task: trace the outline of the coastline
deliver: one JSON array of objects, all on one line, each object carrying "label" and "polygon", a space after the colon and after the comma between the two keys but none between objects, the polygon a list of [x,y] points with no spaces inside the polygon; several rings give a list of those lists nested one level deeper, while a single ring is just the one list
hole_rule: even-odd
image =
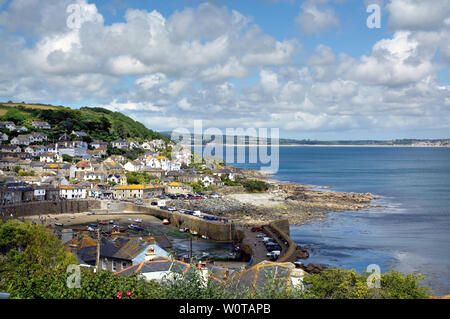
[{"label": "coastline", "polygon": [[330,212],[359,211],[378,206],[372,204],[372,201],[379,198],[369,193],[350,193],[327,190],[328,186],[303,185],[292,182],[284,182],[271,179],[262,174],[257,174],[250,170],[244,171],[254,179],[259,179],[269,184],[269,188],[266,192],[254,193],[246,192],[242,186],[229,186],[217,191],[223,197],[214,199],[185,201],[181,200],[172,200],[167,204],[181,209],[199,210],[206,213],[230,219],[236,224],[244,226],[263,225],[269,223],[274,220],[287,219],[290,225],[304,225],[312,221],[326,218]]},{"label": "coastline", "polygon": [[[319,144],[315,145],[307,144],[227,144],[223,144],[207,143],[206,145],[212,146],[217,147],[215,146],[234,147],[378,147],[401,148],[450,148],[450,146],[440,146],[432,145],[434,146],[420,145],[388,145],[390,144],[382,145],[373,145],[369,144],[361,145],[335,145]],[[198,146],[199,145],[193,145],[193,147]],[[205,145],[201,145],[202,147]]]}]

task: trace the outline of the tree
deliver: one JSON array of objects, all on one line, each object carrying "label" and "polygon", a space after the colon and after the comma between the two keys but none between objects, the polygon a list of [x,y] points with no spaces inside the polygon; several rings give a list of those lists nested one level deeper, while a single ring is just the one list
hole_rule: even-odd
[{"label": "tree", "polygon": [[73,161],[73,157],[69,155],[65,154],[63,154],[62,157],[63,161],[66,162],[72,163]]}]

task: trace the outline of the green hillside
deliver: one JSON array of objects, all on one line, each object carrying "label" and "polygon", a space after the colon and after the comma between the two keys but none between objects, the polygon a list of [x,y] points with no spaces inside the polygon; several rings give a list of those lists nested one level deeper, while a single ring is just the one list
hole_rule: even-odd
[{"label": "green hillside", "polygon": [[139,140],[137,141],[156,139],[161,139],[169,141],[167,137],[147,128],[142,124],[119,112],[114,112],[103,108],[95,107],[83,107],[79,109],[72,109],[67,107],[42,104],[35,104],[15,103],[10,102],[6,103],[0,103],[0,120],[5,121],[13,121],[17,125],[24,125],[31,128],[31,121],[47,121],[52,127],[51,135],[57,135],[65,132],[80,131],[86,132],[91,140],[100,139],[106,141],[111,141],[119,138]]}]

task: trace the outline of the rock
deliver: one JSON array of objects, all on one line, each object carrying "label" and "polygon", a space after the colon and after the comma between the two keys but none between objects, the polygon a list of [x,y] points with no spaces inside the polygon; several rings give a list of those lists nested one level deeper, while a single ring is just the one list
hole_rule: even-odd
[{"label": "rock", "polygon": [[309,264],[307,265],[300,265],[300,268],[304,270],[306,272],[310,274],[318,274],[324,270],[328,268],[324,265],[318,264]]}]

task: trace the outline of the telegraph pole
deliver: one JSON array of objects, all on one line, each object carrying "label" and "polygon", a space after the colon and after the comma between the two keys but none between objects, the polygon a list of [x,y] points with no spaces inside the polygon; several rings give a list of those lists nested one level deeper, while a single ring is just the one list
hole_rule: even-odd
[{"label": "telegraph pole", "polygon": [[100,227],[98,227],[97,230],[97,247],[96,264],[96,272],[98,273],[100,269],[100,246],[101,242],[100,231]]}]

